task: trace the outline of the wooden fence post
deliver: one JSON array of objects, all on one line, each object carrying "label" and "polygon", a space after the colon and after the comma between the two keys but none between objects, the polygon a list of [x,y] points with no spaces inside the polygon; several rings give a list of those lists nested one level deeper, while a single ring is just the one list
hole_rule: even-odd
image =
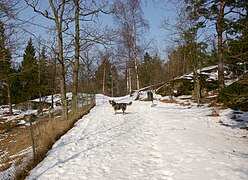
[{"label": "wooden fence post", "polygon": [[36,116],[33,114],[32,113],[29,117],[30,127],[30,134],[32,143],[33,155],[34,157],[36,153],[35,142],[34,136],[34,132],[33,128],[32,123],[35,122]]}]

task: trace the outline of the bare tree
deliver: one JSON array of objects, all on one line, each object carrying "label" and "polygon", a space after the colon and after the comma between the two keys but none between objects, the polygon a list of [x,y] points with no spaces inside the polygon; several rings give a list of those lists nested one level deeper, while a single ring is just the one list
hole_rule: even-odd
[{"label": "bare tree", "polygon": [[72,93],[73,97],[72,102],[73,102],[72,106],[73,108],[77,108],[77,102],[78,96],[77,98],[78,88],[78,81],[79,65],[80,47],[80,39],[79,22],[79,16],[80,12],[79,5],[79,0],[74,0],[75,10],[75,58],[73,74],[73,86]]},{"label": "bare tree", "polygon": [[14,17],[16,13],[17,9],[16,10],[16,5],[18,4],[20,0],[11,0],[13,1],[5,0],[1,0],[0,3],[0,18],[1,20],[5,19],[5,21],[7,21]]},{"label": "bare tree", "polygon": [[58,48],[58,60],[60,64],[60,86],[62,105],[62,114],[65,119],[68,119],[68,115],[66,95],[66,74],[64,57],[63,38],[63,33],[68,29],[67,24],[68,26],[67,22],[71,19],[67,19],[65,12],[66,5],[68,2],[67,0],[63,0],[60,2],[53,0],[49,0],[50,9],[46,9],[42,11],[42,10],[38,9],[39,5],[39,0],[25,0],[25,1],[29,6],[33,8],[34,12],[35,12],[50,20],[52,20],[55,24],[58,40],[57,38]]},{"label": "bare tree", "polygon": [[176,4],[177,8],[177,12],[178,16],[176,24],[173,26],[164,21],[163,27],[167,28],[169,27],[173,27],[175,32],[177,36],[174,40],[177,46],[170,54],[169,58],[170,58],[169,62],[170,68],[172,72],[172,79],[176,76],[181,75],[180,69],[178,67],[185,69],[182,73],[187,73],[185,72],[189,70],[193,71],[194,77],[194,90],[192,96],[199,104],[202,98],[201,89],[202,89],[200,76],[198,70],[201,66],[203,61],[202,50],[205,46],[203,46],[203,42],[199,42],[201,35],[200,29],[203,28],[204,22],[200,21],[201,16],[197,13],[193,2],[189,2],[179,1],[180,6]]},{"label": "bare tree", "polygon": [[79,69],[80,51],[82,51],[90,45],[91,45],[95,43],[106,43],[108,42],[104,42],[104,35],[99,33],[98,35],[94,34],[94,32],[88,31],[87,30],[86,26],[81,26],[82,31],[83,30],[82,34],[83,34],[81,37],[80,32],[80,22],[84,23],[88,23],[91,22],[95,23],[95,18],[101,13],[108,13],[105,9],[108,4],[108,1],[95,2],[94,0],[89,1],[85,2],[79,0],[75,0],[73,1],[74,5],[74,10],[75,38],[75,56],[74,60],[73,77],[73,86],[72,90],[73,98],[73,107],[76,107],[77,96],[78,90],[78,77]]},{"label": "bare tree", "polygon": [[[120,35],[122,40],[121,41],[126,52],[126,64],[127,88],[127,92],[131,93],[132,89],[132,80],[131,71],[132,63],[134,66],[135,77],[136,83],[136,89],[140,88],[139,72],[138,67],[139,67],[138,58],[138,41],[141,35],[140,32],[148,26],[144,19],[143,18],[143,13],[141,7],[141,1],[139,0],[131,0],[125,1],[119,0],[114,4],[115,8],[115,19],[118,24],[119,24],[121,33]],[[140,60],[143,57],[139,57]]]}]

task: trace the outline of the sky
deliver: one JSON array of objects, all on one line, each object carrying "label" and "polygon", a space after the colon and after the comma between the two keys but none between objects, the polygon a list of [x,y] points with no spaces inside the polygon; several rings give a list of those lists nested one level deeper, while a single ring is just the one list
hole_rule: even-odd
[{"label": "sky", "polygon": [[148,33],[148,38],[152,39],[154,42],[153,41],[154,46],[156,46],[161,54],[160,54],[163,58],[167,58],[166,55],[165,50],[167,46],[170,46],[170,41],[168,32],[164,29],[163,29],[161,25],[164,20],[168,18],[171,20],[169,21],[174,21],[175,16],[175,12],[173,11],[173,7],[171,4],[167,3],[159,4],[155,4],[151,1],[148,1],[146,5],[144,5],[143,9],[145,18],[148,22],[150,27]]},{"label": "sky", "polygon": [[[150,1],[142,1],[142,7],[144,14],[144,19],[148,21],[149,27],[148,31],[144,34],[144,38],[147,40],[145,41],[150,43],[152,47],[150,50],[153,54],[158,51],[163,59],[167,58],[165,51],[164,51],[166,47],[170,45],[169,37],[168,32],[161,28],[161,22],[162,22],[164,18],[168,18],[168,16],[171,20],[176,17],[174,17],[173,7],[170,4],[166,3],[161,3],[159,4],[149,0]],[[54,23],[42,17],[37,17],[32,21],[45,26]],[[37,28],[33,26],[29,25],[28,25],[33,34],[39,34],[43,37],[46,36],[47,32],[41,30],[41,28]],[[34,15],[33,10],[29,8],[27,8],[22,14],[22,19],[28,19]],[[105,23],[109,25],[114,25],[113,19],[111,15],[107,15],[109,16],[104,16],[103,20],[103,24]],[[25,4],[23,1],[23,6],[25,6]],[[44,3],[43,6],[47,6]],[[30,36],[32,36],[31,34],[30,32]]]},{"label": "sky", "polygon": [[[166,1],[162,3],[158,3],[158,1],[153,2],[152,0],[147,0],[149,1],[142,1],[142,8],[144,15],[144,19],[148,22],[149,28],[145,33],[144,35],[143,35],[146,40],[146,41],[153,47],[148,50],[149,51],[154,55],[159,52],[161,57],[164,59],[167,59],[167,55],[165,51],[166,47],[170,45],[169,32],[162,28],[161,24],[164,19],[169,19],[172,23],[175,19],[175,13],[173,5],[169,3],[166,3]],[[112,16],[104,16],[103,21],[104,22],[110,25],[114,26],[114,24]]]}]

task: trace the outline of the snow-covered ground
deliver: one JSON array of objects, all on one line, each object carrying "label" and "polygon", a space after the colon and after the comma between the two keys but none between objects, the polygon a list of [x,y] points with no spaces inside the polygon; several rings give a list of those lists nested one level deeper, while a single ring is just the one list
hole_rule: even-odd
[{"label": "snow-covered ground", "polygon": [[[206,115],[211,114],[211,109],[206,107],[186,106],[182,106],[154,101],[155,106],[151,107],[151,102],[143,101],[133,101],[132,105],[128,106],[125,116],[120,112],[115,115],[112,108],[108,102],[108,97],[97,95],[97,105],[92,109],[90,113],[77,122],[74,128],[57,141],[47,155],[43,162],[33,169],[27,179],[33,179],[76,180],[80,179],[95,180],[121,180],[125,179],[140,180],[149,179],[156,180],[160,179],[171,180],[203,180],[222,179],[229,180],[248,179],[248,160],[247,131],[237,128],[233,128],[220,125],[219,121],[227,122],[231,121],[229,116],[230,110],[226,110],[220,111],[220,117],[211,117]],[[129,97],[115,100],[127,102],[134,99]]]}]

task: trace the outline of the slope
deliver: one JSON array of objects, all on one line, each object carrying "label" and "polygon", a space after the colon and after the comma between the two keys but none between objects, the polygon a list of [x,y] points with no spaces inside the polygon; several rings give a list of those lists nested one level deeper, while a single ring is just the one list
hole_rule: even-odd
[{"label": "slope", "polygon": [[203,107],[198,108],[194,106],[182,106],[155,101],[156,106],[152,107],[150,102],[135,101],[132,105],[128,107],[125,116],[121,112],[116,114],[108,103],[108,98],[103,96],[98,96],[97,106],[92,109],[90,113],[77,122],[74,128],[72,129],[58,141],[55,144],[44,160],[35,168],[30,173],[29,179],[95,179],[160,179],[248,179],[248,170],[247,131],[238,129],[233,129],[224,126],[220,126],[217,122],[228,118],[228,110],[221,112],[221,117],[210,117],[205,115],[210,114],[210,109]]}]

